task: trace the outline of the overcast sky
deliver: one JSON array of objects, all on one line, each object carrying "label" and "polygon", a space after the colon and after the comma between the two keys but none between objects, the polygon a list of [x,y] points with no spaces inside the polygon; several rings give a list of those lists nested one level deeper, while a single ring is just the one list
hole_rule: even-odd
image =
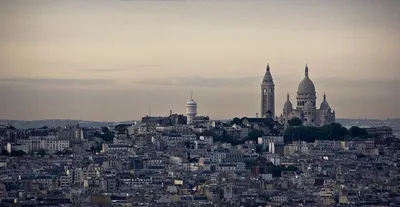
[{"label": "overcast sky", "polygon": [[316,86],[318,102],[322,101],[323,93],[327,93],[327,99],[339,118],[381,118],[400,117],[400,11],[400,0],[350,0],[330,1],[320,0],[310,1],[287,0],[283,1],[251,0],[190,0],[183,1],[127,0],[113,1],[9,0],[1,0],[0,5],[0,119],[51,119],[55,118],[116,121],[138,119],[151,111],[152,115],[167,115],[170,109],[178,113],[184,113],[184,106],[193,91],[200,115],[209,115],[212,119],[227,118],[238,116],[254,116],[260,109],[260,85],[268,61],[276,86],[276,111],[281,113],[288,91],[294,104],[298,84],[304,76],[304,66],[308,63],[311,78]]}]

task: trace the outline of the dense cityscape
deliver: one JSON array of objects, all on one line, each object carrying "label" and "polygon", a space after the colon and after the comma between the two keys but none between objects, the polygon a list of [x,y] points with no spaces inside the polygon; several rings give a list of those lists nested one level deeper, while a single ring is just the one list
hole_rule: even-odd
[{"label": "dense cityscape", "polygon": [[400,0],[179,0],[0,0],[0,207],[311,207],[400,207]]},{"label": "dense cityscape", "polygon": [[46,126],[50,121],[43,121],[42,126],[35,128],[23,128],[21,122],[14,122],[22,128],[13,127],[13,121],[3,124],[0,129],[1,148],[0,167],[0,199],[3,206],[215,206],[400,206],[400,140],[396,137],[398,121],[363,124],[367,120],[348,120],[340,125],[324,94],[320,109],[316,107],[316,91],[306,66],[304,79],[300,82],[297,93],[297,107],[293,108],[289,94],[281,115],[275,112],[275,85],[268,64],[261,86],[261,111],[253,117],[236,117],[223,121],[197,115],[197,104],[192,94],[186,105],[186,113],[180,114],[170,111],[168,116],[145,116],[139,121],[120,123],[97,123],[89,122],[56,126]]}]

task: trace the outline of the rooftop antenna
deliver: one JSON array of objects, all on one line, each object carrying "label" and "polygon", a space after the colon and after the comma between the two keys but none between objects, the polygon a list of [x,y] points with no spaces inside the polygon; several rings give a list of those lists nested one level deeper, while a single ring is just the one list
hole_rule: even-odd
[{"label": "rooftop antenna", "polygon": [[191,100],[193,100],[193,91],[191,91],[191,95],[190,96]]}]

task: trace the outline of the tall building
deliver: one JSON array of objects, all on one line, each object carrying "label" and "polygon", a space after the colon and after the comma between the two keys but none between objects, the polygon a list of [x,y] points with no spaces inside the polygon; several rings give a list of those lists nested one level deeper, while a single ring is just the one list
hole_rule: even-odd
[{"label": "tall building", "polygon": [[303,125],[314,126],[321,126],[335,122],[335,111],[331,109],[324,94],[322,102],[318,110],[316,106],[316,101],[317,97],[314,83],[312,81],[309,77],[309,72],[307,64],[305,70],[305,76],[298,86],[297,97],[297,106],[295,110],[290,101],[289,93],[287,96],[287,100],[285,104],[284,103],[283,113],[281,116],[281,120],[283,124],[287,124],[292,118],[296,117],[303,121]]},{"label": "tall building", "polygon": [[261,86],[261,117],[264,118],[275,118],[275,87],[274,83],[270,70],[269,64],[267,64],[266,70]]},{"label": "tall building", "polygon": [[193,99],[193,94],[191,94],[191,99],[186,104],[186,112],[187,120],[187,124],[190,125],[194,123],[194,118],[196,117],[197,113],[197,104]]}]

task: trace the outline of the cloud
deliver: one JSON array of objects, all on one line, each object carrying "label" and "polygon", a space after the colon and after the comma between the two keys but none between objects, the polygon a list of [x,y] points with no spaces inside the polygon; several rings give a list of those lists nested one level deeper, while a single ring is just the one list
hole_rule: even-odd
[{"label": "cloud", "polygon": [[98,69],[83,69],[77,70],[83,72],[98,73],[113,72],[123,71],[127,69],[108,68],[100,68]]},{"label": "cloud", "polygon": [[316,85],[321,85],[329,87],[348,87],[353,88],[353,87],[357,88],[361,87],[368,90],[370,88],[399,88],[400,86],[400,79],[381,80],[377,79],[354,80],[350,79],[338,78],[319,78],[314,81]]},{"label": "cloud", "polygon": [[150,79],[134,82],[137,83],[150,85],[169,86],[183,86],[206,87],[211,87],[234,86],[243,86],[254,83],[262,81],[262,76],[251,76],[253,77],[231,78],[216,78],[194,77],[190,77],[170,78],[166,78]]},{"label": "cloud", "polygon": [[114,83],[114,80],[110,79],[63,79],[43,78],[3,78],[5,79],[0,79],[0,83],[22,84],[45,85],[64,85],[68,86],[73,85],[82,85],[86,86],[93,85],[109,85]]},{"label": "cloud", "polygon": [[[97,68],[92,69],[78,69],[78,71],[92,73],[102,73],[117,72],[129,70],[128,68]],[[146,68],[144,69],[151,68],[157,68],[162,66],[163,65],[155,64],[135,64],[137,65],[130,66],[130,68],[135,69],[141,69]]]}]

